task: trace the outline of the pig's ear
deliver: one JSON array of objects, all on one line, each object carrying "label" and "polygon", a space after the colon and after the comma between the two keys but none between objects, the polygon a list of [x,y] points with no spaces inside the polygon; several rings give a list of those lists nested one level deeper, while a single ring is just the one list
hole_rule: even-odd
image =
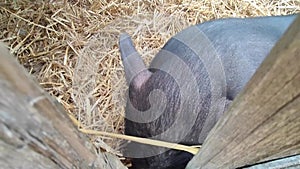
[{"label": "pig's ear", "polygon": [[140,55],[135,48],[132,41],[130,37],[127,33],[124,33],[120,35],[119,44],[120,51],[123,64],[125,71],[126,80],[128,85],[134,81],[134,85],[138,85],[135,87],[139,87],[148,80],[152,73],[148,70],[147,69]]}]

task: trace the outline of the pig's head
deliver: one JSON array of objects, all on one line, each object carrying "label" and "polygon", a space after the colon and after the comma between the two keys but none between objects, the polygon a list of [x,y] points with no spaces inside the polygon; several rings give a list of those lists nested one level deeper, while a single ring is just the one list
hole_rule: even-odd
[{"label": "pig's head", "polygon": [[[128,95],[125,116],[125,134],[135,136],[190,145],[195,144],[201,144],[206,136],[211,127],[211,123],[205,122],[206,118],[215,123],[215,116],[210,116],[205,112],[209,112],[211,99],[210,86],[209,81],[207,73],[197,73],[198,67],[190,68],[189,63],[197,65],[194,61],[188,60],[188,62],[184,61],[168,51],[161,51],[160,54],[165,56],[160,59],[156,59],[148,70],[134,47],[131,38],[126,34],[122,34],[120,38],[120,50],[125,72],[127,84],[129,85]],[[189,160],[192,158],[192,155],[186,152],[179,151],[136,143],[132,142],[127,145],[123,155],[132,158],[133,168],[184,168]],[[201,89],[198,88],[200,83]],[[202,130],[203,127],[208,129]],[[194,76],[195,73],[199,75]]]}]

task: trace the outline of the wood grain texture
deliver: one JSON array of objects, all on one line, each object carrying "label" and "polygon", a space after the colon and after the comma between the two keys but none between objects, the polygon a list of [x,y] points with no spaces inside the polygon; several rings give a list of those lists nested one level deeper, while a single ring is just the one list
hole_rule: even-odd
[{"label": "wood grain texture", "polygon": [[67,114],[59,103],[52,98],[46,93],[30,78],[25,69],[18,65],[15,59],[1,43],[0,46],[0,135],[0,166],[7,168],[98,168],[125,168],[116,156],[102,153],[98,156],[93,151],[93,147],[85,135],[81,134],[72,123]]},{"label": "wood grain texture", "polygon": [[289,155],[300,154],[300,28],[300,15],[295,21],[284,35],[275,46],[245,88],[234,101],[229,109],[212,130],[205,141],[201,150],[190,162],[187,167],[191,169],[198,168],[234,168],[287,156]]}]

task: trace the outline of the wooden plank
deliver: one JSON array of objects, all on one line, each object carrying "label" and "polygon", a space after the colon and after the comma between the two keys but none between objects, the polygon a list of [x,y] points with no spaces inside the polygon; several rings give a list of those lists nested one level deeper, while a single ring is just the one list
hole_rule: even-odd
[{"label": "wooden plank", "polygon": [[300,28],[300,14],[284,35],[275,46],[245,88],[234,101],[229,109],[212,130],[205,141],[201,150],[190,162],[187,167],[191,169],[198,168],[235,168],[277,158],[283,157],[291,155],[300,154]]},{"label": "wooden plank", "polygon": [[281,159],[277,159],[272,161],[270,161],[263,163],[258,164],[253,166],[245,167],[245,169],[280,169],[299,169],[300,167],[300,155],[295,155],[297,156],[293,156]]},{"label": "wooden plank", "polygon": [[25,69],[18,65],[15,59],[1,43],[0,46],[0,135],[0,166],[7,168],[39,168],[125,168],[116,156],[105,153],[101,153],[97,156],[91,143],[84,134],[79,133],[60,104],[52,98],[46,93],[30,78]]}]

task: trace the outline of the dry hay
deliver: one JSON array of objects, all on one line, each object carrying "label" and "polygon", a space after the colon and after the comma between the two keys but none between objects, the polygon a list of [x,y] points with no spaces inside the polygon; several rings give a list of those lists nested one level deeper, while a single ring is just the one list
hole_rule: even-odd
[{"label": "dry hay", "polygon": [[[147,64],[171,36],[188,26],[211,19],[229,17],[243,17],[267,15],[278,15],[296,13],[300,11],[300,0],[280,0],[266,1],[262,0],[222,1],[207,0],[201,1],[191,1],[171,0],[167,1],[157,0],[142,1],[138,0],[119,0],[115,1],[77,0],[62,1],[56,0],[41,1],[19,0],[9,1],[0,2],[0,17],[1,21],[0,30],[0,39],[7,44],[11,51],[31,74],[35,76],[42,87],[63,104],[66,110],[78,118],[84,127],[91,129],[119,133],[124,133],[123,118],[125,102],[124,95],[126,88],[124,76],[117,45],[119,33],[127,31],[132,36],[136,46]],[[117,154],[120,140],[105,138],[103,139],[112,149],[105,145],[99,137],[91,136],[91,140],[98,146]]]}]

